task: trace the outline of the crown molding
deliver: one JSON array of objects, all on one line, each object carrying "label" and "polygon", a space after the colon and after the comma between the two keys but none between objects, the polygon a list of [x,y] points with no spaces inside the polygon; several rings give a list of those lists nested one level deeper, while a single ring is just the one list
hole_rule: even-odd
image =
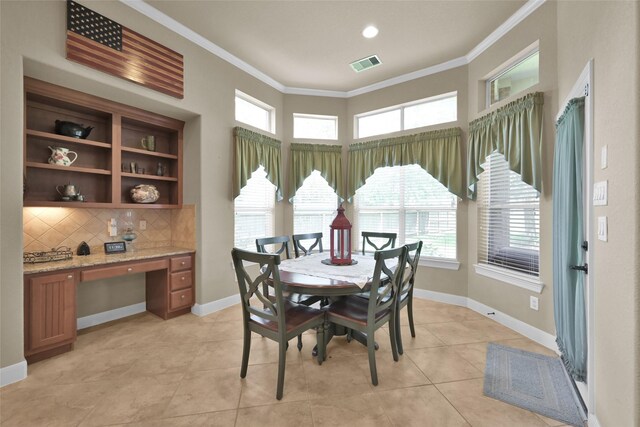
[{"label": "crown molding", "polygon": [[120,0],[120,2],[128,6],[156,22],[231,64],[250,75],[284,94],[344,98],[349,98],[420,78],[462,66],[467,65],[490,47],[541,6],[547,0],[529,0],[517,11],[466,55],[432,66],[349,91],[341,91],[288,87],[249,64],[147,3],[143,0]]}]

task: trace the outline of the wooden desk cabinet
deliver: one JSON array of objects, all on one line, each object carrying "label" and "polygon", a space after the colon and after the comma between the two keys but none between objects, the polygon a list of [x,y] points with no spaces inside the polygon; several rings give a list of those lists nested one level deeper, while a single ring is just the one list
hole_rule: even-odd
[{"label": "wooden desk cabinet", "polygon": [[181,255],[169,256],[87,267],[81,267],[49,272],[24,274],[25,341],[25,358],[30,363],[72,350],[77,336],[76,299],[76,289],[79,282],[109,278],[145,272],[146,302],[147,310],[166,320],[189,312],[194,302],[194,252]]}]

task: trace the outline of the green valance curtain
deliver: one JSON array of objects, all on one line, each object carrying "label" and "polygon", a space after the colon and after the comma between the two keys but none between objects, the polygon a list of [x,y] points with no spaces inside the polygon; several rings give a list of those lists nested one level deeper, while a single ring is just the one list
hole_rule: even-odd
[{"label": "green valance curtain", "polygon": [[278,201],[283,200],[282,189],[281,142],[273,138],[239,127],[234,127],[235,156],[235,166],[233,188],[233,198],[237,197],[240,193],[240,190],[244,187],[254,171],[262,164],[267,174],[267,179],[276,186],[276,197]]},{"label": "green valance curtain", "polygon": [[378,167],[418,164],[446,187],[452,193],[461,198],[464,193],[461,167],[460,146],[461,128],[452,128],[355,144],[349,145],[349,163],[347,197],[350,201],[357,191],[374,172]]},{"label": "green valance curtain", "polygon": [[544,94],[540,92],[527,94],[527,95],[504,106],[489,114],[471,122],[469,126],[468,155],[467,169],[468,189],[467,194],[470,199],[476,199],[476,184],[483,170],[481,165],[485,162],[487,156],[496,151],[503,154],[509,165],[509,169],[519,174],[524,182],[532,186],[538,191],[542,190],[541,152],[543,128],[543,112]]},{"label": "green valance curtain", "polygon": [[335,191],[340,198],[344,200],[342,177],[342,146],[338,145],[310,144],[292,143],[290,149],[290,167],[289,201],[291,202],[297,191],[302,185],[304,181],[314,170],[318,170],[322,176]]}]

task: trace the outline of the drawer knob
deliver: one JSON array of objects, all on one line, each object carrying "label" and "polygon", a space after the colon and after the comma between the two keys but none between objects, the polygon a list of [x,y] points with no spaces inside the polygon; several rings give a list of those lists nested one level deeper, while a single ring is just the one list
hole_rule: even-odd
[{"label": "drawer knob", "polygon": [[185,265],[185,261],[182,261],[181,264],[183,267]]},{"label": "drawer knob", "polygon": [[69,275],[68,274],[67,279],[73,279],[73,275]]},{"label": "drawer knob", "polygon": [[181,294],[181,299],[184,299],[185,297],[184,293],[182,296]]},{"label": "drawer knob", "polygon": [[127,269],[127,272],[129,272],[133,271],[133,267],[132,269],[131,267]]},{"label": "drawer knob", "polygon": [[184,281],[185,279],[184,275],[183,277],[182,275],[181,280]]}]

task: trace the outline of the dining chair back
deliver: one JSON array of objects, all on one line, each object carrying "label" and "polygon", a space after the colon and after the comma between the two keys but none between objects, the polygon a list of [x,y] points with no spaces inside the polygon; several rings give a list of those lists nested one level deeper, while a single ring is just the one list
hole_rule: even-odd
[{"label": "dining chair back", "polygon": [[409,324],[412,337],[415,337],[415,329],[413,317],[413,295],[415,280],[421,253],[423,242],[419,241],[417,242],[405,245],[407,249],[407,263],[409,268],[404,274],[401,285],[399,287],[397,298],[397,316],[396,320],[397,332],[396,330],[397,345],[399,354],[403,354],[403,349],[400,322],[400,313],[402,308],[406,306],[409,320]]},{"label": "dining chair back", "polygon": [[[231,252],[241,299],[244,333],[244,342],[240,378],[245,378],[247,372],[252,332],[273,340],[279,343],[279,359],[276,398],[280,400],[283,394],[287,344],[289,340],[312,328],[317,328],[318,356],[318,363],[321,364],[324,359],[324,312],[314,308],[291,303],[283,297],[282,286],[279,273],[280,255],[257,253],[234,248]],[[261,266],[258,274],[253,278],[245,266],[245,262],[254,263]],[[264,294],[261,290],[261,285],[268,280],[275,291],[273,297]]]},{"label": "dining chair back", "polygon": [[[276,254],[283,256],[282,254],[286,255],[286,259],[290,259],[289,244],[289,237],[285,235],[286,236],[278,236],[262,238],[256,238],[256,244],[257,252],[263,253],[267,253]],[[270,245],[274,245],[274,250],[272,251],[267,250],[266,246]],[[278,243],[280,246],[278,247]]]},{"label": "dining chair back", "polygon": [[[317,252],[322,254],[323,250],[322,242],[323,234],[321,231],[316,233],[296,234],[292,235],[292,239],[296,258],[310,254],[317,246]],[[305,243],[308,247],[308,248],[304,246],[302,242],[308,240],[313,240],[309,244]]]},{"label": "dining chair back", "polygon": [[366,245],[369,244],[373,249],[377,251],[382,250],[388,248],[395,248],[397,237],[397,233],[372,232],[362,231],[362,253],[364,256],[366,249]]},{"label": "dining chair back", "polygon": [[396,314],[398,289],[401,284],[406,264],[407,248],[403,246],[399,248],[378,251],[373,255],[376,262],[370,287],[368,299],[358,297],[354,295],[345,297],[331,304],[327,310],[327,320],[350,329],[365,333],[368,351],[370,371],[373,385],[377,385],[378,381],[375,357],[375,331],[387,323],[389,327],[390,341],[394,360],[398,361],[398,356],[396,344]]}]

